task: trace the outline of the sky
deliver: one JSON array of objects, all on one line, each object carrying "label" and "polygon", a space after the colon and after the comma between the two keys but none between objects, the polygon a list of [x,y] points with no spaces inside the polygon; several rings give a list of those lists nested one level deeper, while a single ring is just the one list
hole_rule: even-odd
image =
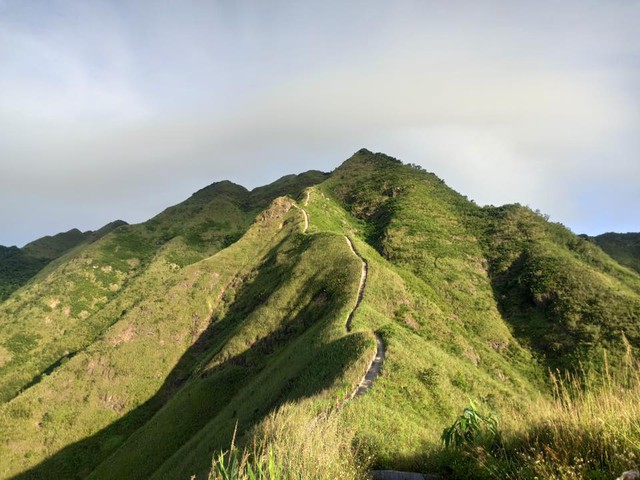
[{"label": "sky", "polygon": [[517,202],[540,210],[577,233],[640,231],[640,0],[577,1],[402,1],[168,1],[0,0],[0,245],[21,245],[41,236],[71,229],[94,230],[114,219],[142,222],[214,181],[228,179],[251,188],[271,182],[283,175],[313,169],[331,171],[360,148],[383,152],[436,173],[453,188],[481,205]]}]

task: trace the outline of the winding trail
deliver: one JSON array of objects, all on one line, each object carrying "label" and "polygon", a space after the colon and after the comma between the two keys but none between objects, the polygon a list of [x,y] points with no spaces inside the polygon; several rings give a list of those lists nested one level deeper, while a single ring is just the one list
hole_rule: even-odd
[{"label": "winding trail", "polygon": [[[374,333],[376,344],[376,351],[371,360],[364,376],[349,397],[347,401],[363,395],[371,388],[373,383],[380,374],[381,367],[385,359],[386,351],[382,339],[378,333]],[[350,238],[346,234],[344,237],[351,251],[361,262],[361,273],[356,300],[353,307],[349,313],[345,325],[347,332],[351,332],[353,319],[356,311],[362,302],[367,282],[369,269],[367,260],[363,256],[359,254]],[[440,480],[440,475],[425,475],[418,473],[387,470],[375,470],[371,472],[373,480]],[[303,233],[307,233],[309,226],[309,216],[305,209],[293,204],[304,214],[304,228]],[[309,192],[307,189],[304,206],[307,206],[309,201]]]},{"label": "winding trail", "polygon": [[350,332],[352,328],[352,323],[353,317],[363,298],[368,274],[368,262],[356,251],[354,246],[350,238],[345,235],[345,239],[351,251],[355,256],[359,258],[362,264],[361,270],[361,274],[356,301],[354,306],[347,318],[346,325],[347,332]]},{"label": "winding trail", "polygon": [[[365,374],[348,399],[350,400],[362,395],[368,391],[379,375],[386,353],[383,341],[379,334],[374,333],[376,342],[376,350],[370,362]],[[353,318],[362,301],[364,294],[368,277],[368,263],[366,259],[359,254],[350,238],[346,234],[344,237],[351,251],[361,262],[361,273],[356,300],[353,307],[349,313],[345,325],[347,332],[352,332],[352,326]],[[306,210],[294,204],[295,208],[299,209],[303,213],[304,219],[304,228],[303,233],[307,233],[309,226],[309,216]],[[308,205],[309,199],[309,191],[307,191],[304,206]]]},{"label": "winding trail", "polygon": [[365,375],[350,397],[350,399],[363,395],[372,385],[378,376],[385,358],[385,349],[381,337],[375,332],[376,348],[376,352],[371,361]]},{"label": "winding trail", "polygon": [[[350,399],[363,395],[372,385],[378,376],[385,357],[385,349],[381,337],[375,332],[376,347],[376,351],[370,363],[364,376],[358,385],[352,393]],[[353,317],[363,298],[368,276],[368,263],[365,258],[360,255],[355,248],[353,243],[349,237],[345,235],[345,239],[350,249],[355,256],[359,258],[362,264],[361,274],[357,298],[355,304],[348,317],[346,323],[346,329],[348,333],[352,330],[352,325]]]},{"label": "winding trail", "polygon": [[299,210],[303,213],[304,220],[304,224],[303,233],[307,233],[309,226],[309,218],[308,214],[305,209],[301,208],[298,205],[294,204],[292,206]]}]

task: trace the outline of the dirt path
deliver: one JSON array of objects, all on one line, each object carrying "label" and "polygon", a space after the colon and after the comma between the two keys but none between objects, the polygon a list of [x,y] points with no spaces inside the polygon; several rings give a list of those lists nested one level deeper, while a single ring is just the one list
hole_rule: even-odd
[{"label": "dirt path", "polygon": [[[370,363],[364,376],[349,398],[351,399],[360,396],[366,393],[378,376],[385,358],[385,349],[384,344],[380,336],[376,332],[375,336],[376,344],[376,351]],[[361,262],[361,273],[356,301],[347,318],[346,323],[346,328],[347,332],[351,332],[353,318],[362,301],[366,286],[368,275],[368,261],[358,253],[353,243],[349,237],[345,235],[345,239],[351,251]],[[309,226],[309,216],[305,209],[295,205],[293,205],[303,213],[305,223],[303,233],[307,233]],[[307,190],[304,205],[307,206],[309,199],[309,193]]]},{"label": "dirt path", "polygon": [[[365,374],[350,396],[348,400],[352,400],[357,397],[364,395],[370,388],[379,375],[383,363],[385,359],[386,352],[384,344],[379,334],[375,333],[376,350],[370,362]],[[351,332],[353,319],[356,311],[362,302],[367,282],[369,269],[367,260],[359,254],[350,238],[345,235],[345,239],[351,251],[361,262],[361,273],[357,295],[355,303],[348,316],[345,325],[347,332]],[[441,478],[437,475],[425,475],[417,473],[394,471],[386,470],[388,471],[371,471],[373,480],[438,480]],[[304,233],[307,233],[309,225],[309,216],[305,209],[294,205],[297,208],[302,211],[305,220],[304,227]],[[309,192],[307,190],[304,205],[307,206],[309,201]]]},{"label": "dirt path", "polygon": [[372,385],[378,376],[385,357],[385,349],[381,337],[377,334],[375,334],[376,344],[376,352],[369,366],[365,375],[358,386],[356,388],[351,395],[351,399],[363,395]]},{"label": "dirt path", "polygon": [[[366,393],[378,376],[385,357],[385,351],[384,344],[380,336],[376,332],[375,336],[376,344],[376,351],[363,378],[350,397],[352,399]],[[363,298],[368,276],[368,262],[358,253],[349,237],[345,236],[348,245],[353,254],[361,260],[362,266],[361,274],[357,298],[354,306],[347,319],[346,328],[349,333],[352,328],[352,323],[353,317]]]},{"label": "dirt path", "polygon": [[356,301],[354,306],[349,315],[346,322],[346,328],[349,333],[352,328],[352,323],[353,317],[363,298],[368,274],[368,263],[355,249],[351,239],[347,236],[344,237],[352,253],[360,259],[362,264],[361,270],[361,274]]},{"label": "dirt path", "polygon": [[304,220],[304,224],[303,233],[307,233],[309,226],[309,218],[308,214],[305,209],[299,207],[298,205],[294,204],[293,206],[297,209],[301,211],[303,214]]}]

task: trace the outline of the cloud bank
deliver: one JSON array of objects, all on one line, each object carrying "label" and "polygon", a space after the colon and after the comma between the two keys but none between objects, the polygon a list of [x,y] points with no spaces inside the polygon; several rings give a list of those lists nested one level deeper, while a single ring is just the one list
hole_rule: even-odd
[{"label": "cloud bank", "polygon": [[539,209],[578,232],[640,231],[640,134],[640,32],[640,2],[372,2],[177,2],[50,2],[7,0],[0,2],[0,214],[0,244],[22,244],[34,238],[73,227],[92,229],[119,217],[134,223],[146,219],[205,185],[224,177],[253,188],[286,174],[313,168],[331,170],[360,147],[383,151],[411,163],[419,163],[480,204],[524,203]]}]

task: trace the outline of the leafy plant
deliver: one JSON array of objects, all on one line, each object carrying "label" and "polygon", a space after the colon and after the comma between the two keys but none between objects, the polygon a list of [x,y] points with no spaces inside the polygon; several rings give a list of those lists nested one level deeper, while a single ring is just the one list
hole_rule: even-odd
[{"label": "leafy plant", "polygon": [[442,433],[441,438],[446,447],[460,448],[482,443],[488,443],[493,447],[499,446],[501,442],[499,433],[497,420],[492,414],[484,415],[478,411],[473,401],[470,401],[470,405],[464,409],[462,414],[454,421],[452,425],[444,429]]},{"label": "leafy plant", "polygon": [[213,458],[212,469],[209,475],[209,480],[279,480],[283,478],[282,473],[282,465],[276,460],[272,450],[256,454],[252,454],[246,449],[241,451],[233,445],[228,452],[220,452],[218,456]]}]

